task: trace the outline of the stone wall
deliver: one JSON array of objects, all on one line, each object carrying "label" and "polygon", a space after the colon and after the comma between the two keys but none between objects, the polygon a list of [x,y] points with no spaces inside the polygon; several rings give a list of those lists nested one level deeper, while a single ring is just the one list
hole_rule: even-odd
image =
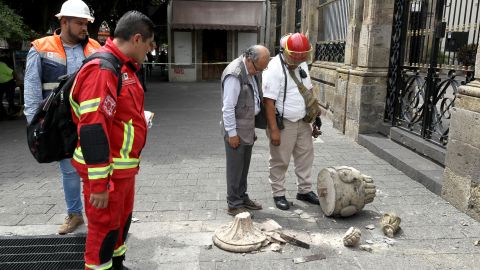
[{"label": "stone wall", "polygon": [[334,98],[336,89],[337,75],[337,69],[340,65],[339,63],[335,63],[323,62],[318,61],[313,63],[310,73],[314,87],[314,92],[324,110],[323,115],[333,120],[334,114],[337,110],[334,109]]},{"label": "stone wall", "polygon": [[[442,196],[453,205],[460,210],[480,221],[480,116],[480,82],[475,81],[470,84],[460,88],[452,114],[450,125],[449,139],[445,163],[445,168],[443,177]],[[477,55],[477,69],[479,64]]]}]

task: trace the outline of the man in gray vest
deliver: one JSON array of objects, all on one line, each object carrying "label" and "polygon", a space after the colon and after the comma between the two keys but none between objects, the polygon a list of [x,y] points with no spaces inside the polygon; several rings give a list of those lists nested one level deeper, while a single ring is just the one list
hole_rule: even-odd
[{"label": "man in gray vest", "polygon": [[247,49],[244,54],[230,63],[224,70],[221,78],[223,107],[222,108],[223,116],[221,124],[224,137],[226,152],[227,199],[228,207],[228,214],[234,216],[240,213],[250,210],[261,210],[262,206],[248,197],[247,190],[247,178],[251,157],[253,144],[256,138],[255,133],[255,117],[260,111],[263,96],[261,88],[261,73],[268,65],[270,58],[270,52],[266,47],[259,45],[254,45]]}]

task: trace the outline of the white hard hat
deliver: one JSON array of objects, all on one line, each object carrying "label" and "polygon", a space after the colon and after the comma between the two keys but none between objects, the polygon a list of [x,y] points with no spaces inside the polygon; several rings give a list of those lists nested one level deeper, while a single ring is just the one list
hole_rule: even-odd
[{"label": "white hard hat", "polygon": [[94,21],[94,17],[91,16],[89,7],[81,0],[67,0],[67,1],[63,3],[60,13],[56,14],[55,16],[59,19],[64,16],[81,18],[85,18],[89,20],[92,24]]}]

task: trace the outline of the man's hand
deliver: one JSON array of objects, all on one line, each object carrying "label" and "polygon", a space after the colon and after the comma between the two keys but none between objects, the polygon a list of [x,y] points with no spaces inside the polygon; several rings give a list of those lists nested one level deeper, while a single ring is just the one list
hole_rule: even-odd
[{"label": "man's hand", "polygon": [[276,130],[270,130],[270,140],[273,146],[279,146],[281,142],[280,137],[280,130],[278,129],[274,129]]},{"label": "man's hand", "polygon": [[240,139],[238,135],[237,136],[229,137],[229,141],[228,141],[230,146],[235,149],[240,145]]},{"label": "man's hand", "polygon": [[96,208],[106,208],[108,205],[109,192],[107,191],[99,193],[92,193],[90,196],[90,203]]}]

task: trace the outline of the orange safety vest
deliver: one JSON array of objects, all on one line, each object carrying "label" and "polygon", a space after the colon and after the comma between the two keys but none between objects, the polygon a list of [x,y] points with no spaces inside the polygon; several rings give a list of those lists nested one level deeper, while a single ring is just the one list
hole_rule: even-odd
[{"label": "orange safety vest", "polygon": [[[54,90],[58,85],[58,79],[59,77],[67,74],[67,63],[66,54],[60,36],[60,29],[56,29],[53,36],[49,36],[35,40],[31,44],[39,54],[41,61],[41,71],[42,91]],[[96,50],[101,47],[99,43],[89,37],[83,45],[85,58],[91,54]]]}]

